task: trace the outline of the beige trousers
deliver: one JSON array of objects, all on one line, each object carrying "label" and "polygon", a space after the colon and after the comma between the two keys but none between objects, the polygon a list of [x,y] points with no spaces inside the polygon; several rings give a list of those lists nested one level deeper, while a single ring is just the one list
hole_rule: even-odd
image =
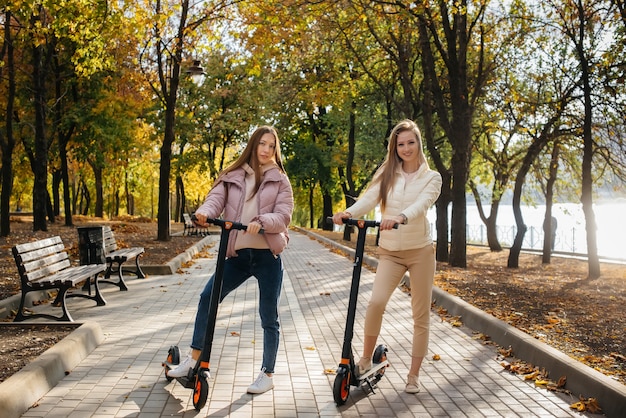
[{"label": "beige trousers", "polygon": [[430,318],[430,311],[432,295],[432,288],[436,266],[434,245],[430,245],[422,248],[400,251],[389,251],[379,248],[378,252],[379,260],[372,291],[372,295],[366,311],[364,331],[365,336],[377,337],[380,333],[384,311],[393,291],[397,288],[404,274],[408,271],[410,277],[412,317],[414,330],[413,334],[412,357],[424,357],[427,352],[429,338]]}]

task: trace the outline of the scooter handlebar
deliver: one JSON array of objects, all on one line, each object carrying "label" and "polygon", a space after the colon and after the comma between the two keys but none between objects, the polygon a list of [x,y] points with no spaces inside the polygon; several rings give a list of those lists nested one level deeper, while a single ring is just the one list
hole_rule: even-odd
[{"label": "scooter handlebar", "polygon": [[[380,221],[372,220],[368,220],[348,218],[342,218],[343,223],[346,225],[350,225],[354,226],[367,228],[372,227],[380,227]],[[326,219],[328,223],[333,223],[333,217],[327,217]],[[395,223],[393,227],[395,229],[397,229],[399,225],[398,223]]]},{"label": "scooter handlebar", "polygon": [[[205,222],[216,225],[224,229],[235,230],[247,230],[248,225],[243,224],[238,222],[232,221],[216,218],[207,218]],[[194,223],[196,223],[197,219],[195,215],[192,215],[191,218]],[[264,233],[264,229],[260,229],[259,232],[260,234]]]}]

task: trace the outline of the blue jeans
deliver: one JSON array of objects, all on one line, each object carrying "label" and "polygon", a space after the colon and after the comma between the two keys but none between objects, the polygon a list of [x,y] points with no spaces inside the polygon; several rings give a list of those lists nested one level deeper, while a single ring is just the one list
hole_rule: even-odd
[{"label": "blue jeans", "polygon": [[[262,366],[267,373],[273,373],[279,344],[279,330],[278,309],[283,277],[283,266],[280,256],[274,256],[269,249],[242,249],[237,252],[238,256],[226,259],[224,266],[224,276],[220,302],[231,292],[237,288],[249,278],[253,276],[257,279],[259,287],[259,312],[264,333],[263,342],[263,361]],[[209,303],[215,277],[214,272],[201,294],[195,321],[191,348],[199,350],[203,348],[207,325],[209,320],[208,315]]]}]

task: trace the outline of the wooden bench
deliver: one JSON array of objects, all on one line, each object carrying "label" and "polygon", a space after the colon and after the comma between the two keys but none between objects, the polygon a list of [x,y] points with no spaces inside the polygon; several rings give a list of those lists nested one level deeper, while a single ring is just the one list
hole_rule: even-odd
[{"label": "wooden bench", "polygon": [[[14,321],[16,322],[39,317],[63,321],[73,321],[66,305],[66,298],[75,297],[80,297],[94,300],[99,307],[106,304],[98,286],[98,275],[105,272],[107,268],[105,264],[92,264],[73,267],[60,236],[53,237],[14,246],[12,251],[21,280],[21,296],[20,305]],[[59,290],[52,306],[60,306],[62,310],[62,315],[58,316],[42,313],[24,314],[26,295],[30,292],[57,288]],[[85,282],[83,288],[89,293],[68,293],[69,290],[81,283]],[[91,294],[91,284],[95,290],[95,295]]]},{"label": "wooden bench", "polygon": [[190,213],[183,213],[184,227],[183,235],[187,235],[189,236],[194,235],[198,235],[205,236],[209,233],[207,228],[198,227],[192,220]]},{"label": "wooden bench", "polygon": [[[104,252],[106,259],[107,267],[104,279],[100,279],[100,282],[110,283],[118,286],[121,290],[126,291],[128,288],[124,281],[122,264],[130,260],[135,260],[135,270],[124,270],[127,272],[133,273],[139,278],[144,278],[146,277],[139,264],[139,258],[143,255],[145,251],[143,247],[120,248],[119,249],[112,229],[108,226],[103,226]],[[117,282],[110,279],[112,273],[117,273],[118,277]]]}]

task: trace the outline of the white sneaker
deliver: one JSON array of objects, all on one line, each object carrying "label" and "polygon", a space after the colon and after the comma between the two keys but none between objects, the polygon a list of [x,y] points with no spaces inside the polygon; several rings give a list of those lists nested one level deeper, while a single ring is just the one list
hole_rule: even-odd
[{"label": "white sneaker", "polygon": [[176,368],[172,369],[167,372],[167,376],[175,378],[183,377],[188,375],[190,369],[193,369],[196,365],[197,361],[192,358],[190,353],[182,362],[178,364]]},{"label": "white sneaker", "polygon": [[274,386],[273,382],[273,378],[265,373],[265,369],[262,369],[255,382],[251,384],[248,388],[247,392],[251,394],[260,394],[272,389]]}]

